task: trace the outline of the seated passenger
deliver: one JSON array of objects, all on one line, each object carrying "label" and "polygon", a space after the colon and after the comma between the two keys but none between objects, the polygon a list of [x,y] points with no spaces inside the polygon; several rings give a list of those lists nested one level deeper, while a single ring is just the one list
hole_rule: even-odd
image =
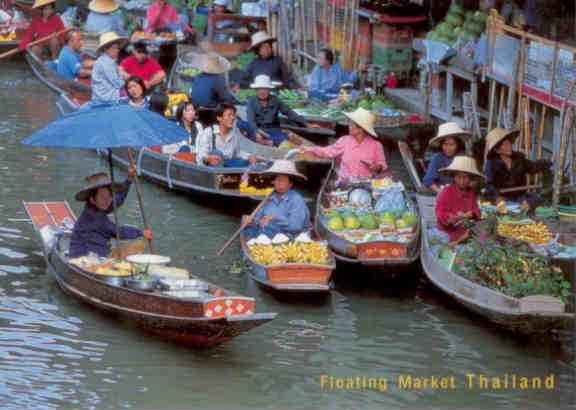
[{"label": "seated passenger", "polygon": [[92,74],[92,101],[99,103],[105,102],[112,103],[118,103],[120,100],[120,92],[124,85],[124,80],[121,76],[117,62],[120,51],[128,39],[119,36],[113,32],[108,32],[101,35],[99,39],[99,46],[98,50],[100,54],[93,67]]},{"label": "seated passenger", "polygon": [[120,64],[120,71],[125,80],[132,76],[138,76],[144,81],[147,90],[151,90],[156,86],[164,81],[166,74],[164,70],[156,60],[150,56],[145,42],[137,42],[132,45],[132,55],[124,59]]},{"label": "seated passenger", "polygon": [[84,27],[84,31],[93,32],[99,35],[108,32],[115,32],[121,35],[127,34],[124,25],[124,19],[115,0],[93,0],[89,3],[88,7],[90,11],[88,15]]},{"label": "seated passenger", "polygon": [[90,77],[92,73],[91,68],[94,64],[94,60],[87,58],[82,60],[80,52],[83,42],[80,34],[78,30],[73,30],[67,33],[66,44],[62,49],[58,58],[57,71],[60,76],[72,80],[76,78],[86,78]]},{"label": "seated passenger", "polygon": [[223,103],[235,105],[240,103],[231,93],[227,85],[223,74],[230,70],[230,63],[225,58],[215,54],[207,54],[202,56],[199,66],[201,73],[193,78],[190,96],[191,100],[200,107],[215,107],[219,104]]},{"label": "seated passenger", "polygon": [[[247,120],[250,125],[257,129],[256,134],[256,141],[262,143],[266,143],[269,135],[274,146],[278,146],[288,138],[288,134],[280,128],[280,122],[279,115],[283,114],[290,120],[301,126],[306,127],[307,123],[305,119],[297,114],[286,104],[278,97],[270,94],[270,90],[274,88],[268,76],[260,74],[250,86],[251,88],[256,89],[256,96],[249,98],[247,104]],[[267,135],[260,132],[260,130],[264,131]]]},{"label": "seated passenger", "polygon": [[209,166],[232,167],[245,167],[252,163],[256,163],[256,157],[240,150],[239,145],[240,132],[235,124],[236,118],[236,107],[226,104],[221,104],[216,111],[216,116],[217,124],[211,126],[206,128],[199,134],[196,145],[197,163]]},{"label": "seated passenger", "polygon": [[466,156],[457,156],[448,167],[438,170],[443,173],[447,173],[453,175],[453,182],[438,194],[435,212],[438,221],[437,226],[440,231],[445,233],[448,239],[454,244],[463,242],[469,238],[470,234],[469,226],[465,226],[472,220],[477,220],[481,218],[481,212],[479,208],[476,193],[471,187],[472,178],[478,178],[483,179],[483,175],[479,172],[474,158]]},{"label": "seated passenger", "polygon": [[382,144],[374,138],[377,134],[374,128],[375,117],[373,113],[362,108],[359,108],[353,112],[343,113],[349,120],[349,135],[343,136],[331,145],[324,147],[302,147],[300,151],[304,153],[309,152],[323,158],[339,159],[338,180],[342,181],[352,178],[371,178],[387,170],[387,164]]},{"label": "seated passenger", "polygon": [[[55,0],[35,0],[33,9],[38,9],[40,14],[33,17],[28,28],[25,32],[18,48],[25,49],[28,45],[31,42],[58,32],[64,30],[65,27],[60,17],[56,12],[55,4]],[[65,36],[58,36],[39,44],[31,47],[32,50],[39,58],[44,59],[46,55],[51,60],[57,59]]]},{"label": "seated passenger", "polygon": [[422,184],[437,194],[442,190],[443,186],[449,185],[452,181],[452,175],[445,173],[443,174],[438,172],[441,168],[445,168],[449,166],[456,155],[464,155],[466,144],[464,140],[472,136],[469,133],[462,130],[458,124],[452,122],[441,124],[439,127],[437,136],[433,138],[429,141],[429,147],[434,148],[441,148],[441,151],[434,154],[427,168],[426,173],[423,179]]},{"label": "seated passenger", "polygon": [[175,32],[184,29],[184,23],[181,16],[178,13],[177,9],[165,0],[156,0],[148,6],[146,17],[146,23],[145,31],[151,33],[156,33],[166,31]]},{"label": "seated passenger", "polygon": [[146,87],[144,82],[141,78],[136,76],[132,76],[127,79],[125,85],[125,91],[127,95],[127,102],[131,105],[136,108],[144,108],[148,109],[150,105],[150,100],[146,93]]},{"label": "seated passenger", "polygon": [[253,238],[260,234],[264,234],[271,238],[278,233],[282,233],[294,237],[300,233],[309,231],[311,226],[309,209],[301,195],[297,191],[293,189],[294,178],[305,180],[308,178],[298,172],[293,161],[285,160],[276,160],[272,166],[262,174],[275,175],[273,182],[274,188],[274,192],[268,197],[267,201],[257,213],[244,231],[244,235],[248,238]]},{"label": "seated passenger", "polygon": [[204,128],[197,118],[197,108],[193,102],[183,102],[178,105],[176,116],[177,123],[188,132],[189,138],[178,143],[165,145],[161,148],[163,153],[186,152],[196,152],[196,140]]},{"label": "seated passenger", "polygon": [[[120,249],[111,250],[110,239],[116,238],[117,232],[116,226],[107,216],[114,210],[113,199],[115,194],[116,207],[121,207],[128,193],[135,174],[134,170],[130,169],[128,179],[123,183],[112,183],[107,173],[99,173],[86,177],[86,186],[75,195],[77,201],[85,202],[84,208],[73,229],[70,245],[69,254],[70,258],[85,256],[92,252],[101,257],[116,257]],[[135,240],[143,236],[149,239],[153,238],[151,231],[142,231],[133,227],[123,226],[119,228],[120,240]],[[123,256],[133,253],[139,253],[143,251],[146,245],[141,240],[124,247]]]}]

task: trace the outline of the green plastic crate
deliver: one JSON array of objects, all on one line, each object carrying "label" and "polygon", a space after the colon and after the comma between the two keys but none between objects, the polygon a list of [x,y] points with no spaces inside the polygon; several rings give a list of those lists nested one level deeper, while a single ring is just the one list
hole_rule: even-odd
[{"label": "green plastic crate", "polygon": [[410,47],[396,48],[381,46],[375,44],[373,47],[373,64],[380,66],[386,71],[398,71],[400,72],[411,71],[413,62],[412,50]]}]

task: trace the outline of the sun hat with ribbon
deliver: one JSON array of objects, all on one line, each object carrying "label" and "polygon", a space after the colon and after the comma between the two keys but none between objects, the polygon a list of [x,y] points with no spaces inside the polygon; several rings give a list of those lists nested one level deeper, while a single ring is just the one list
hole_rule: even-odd
[{"label": "sun hat with ribbon", "polygon": [[83,188],[75,194],[75,199],[78,201],[87,201],[90,195],[90,192],[101,187],[110,187],[113,192],[119,192],[123,191],[124,187],[123,183],[112,182],[108,174],[103,172],[101,173],[94,174],[85,178],[85,184]]},{"label": "sun hat with ribbon", "polygon": [[99,13],[103,14],[107,14],[116,11],[119,7],[115,0],[91,0],[88,6],[89,10]]},{"label": "sun hat with ribbon", "polygon": [[270,36],[267,32],[263,31],[259,31],[252,35],[251,40],[251,44],[250,49],[253,50],[263,43],[276,41],[276,38]]},{"label": "sun hat with ribbon", "polygon": [[439,169],[439,172],[448,173],[463,172],[477,177],[484,178],[483,174],[479,172],[476,161],[474,158],[467,156],[455,156],[451,164],[447,167]]},{"label": "sun hat with ribbon", "polygon": [[99,38],[99,40],[98,51],[102,51],[102,49],[116,42],[123,43],[120,45],[122,45],[128,42],[128,38],[120,36],[114,32],[106,32],[102,34],[101,34]]},{"label": "sun hat with ribbon", "polygon": [[307,181],[307,177],[297,171],[294,161],[281,159],[282,160],[275,160],[271,167],[266,170],[262,172],[262,174],[269,175],[287,175],[296,177]]},{"label": "sun hat with ribbon", "polygon": [[198,68],[203,72],[209,74],[222,74],[230,70],[231,66],[229,61],[225,58],[217,54],[213,53],[209,53],[202,56],[198,65]]},{"label": "sun hat with ribbon", "polygon": [[453,122],[442,123],[439,127],[437,135],[429,141],[429,146],[437,148],[441,145],[443,140],[449,137],[456,138],[460,139],[463,144],[466,144],[466,139],[470,138],[471,134],[468,132],[463,130],[457,123]]},{"label": "sun hat with ribbon", "polygon": [[488,133],[486,137],[484,157],[486,159],[493,149],[497,147],[500,143],[506,139],[510,139],[513,144],[518,135],[520,131],[517,129],[506,129],[498,127],[492,130]]},{"label": "sun hat with ribbon", "polygon": [[250,88],[257,89],[261,88],[274,89],[275,87],[273,83],[271,81],[270,77],[267,75],[262,74],[255,77],[254,81],[250,86]]},{"label": "sun hat with ribbon", "polygon": [[32,8],[40,8],[42,7],[50,4],[55,3],[56,0],[35,0],[33,5]]},{"label": "sun hat with ribbon", "polygon": [[376,137],[377,134],[374,128],[375,121],[376,119],[374,114],[370,111],[360,107],[352,112],[342,112],[345,116],[372,136]]}]

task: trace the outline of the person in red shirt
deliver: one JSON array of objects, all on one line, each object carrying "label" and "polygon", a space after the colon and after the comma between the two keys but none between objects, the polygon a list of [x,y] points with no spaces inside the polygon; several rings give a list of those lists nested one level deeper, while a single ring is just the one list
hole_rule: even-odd
[{"label": "person in red shirt", "polygon": [[[36,0],[32,8],[40,9],[40,15],[33,17],[31,22],[28,28],[24,34],[21,42],[18,48],[24,49],[30,42],[41,38],[65,29],[65,27],[60,17],[56,12],[55,5],[55,0]],[[55,60],[58,58],[61,46],[64,40],[64,35],[50,39],[40,45],[36,45],[31,48],[34,53],[41,58],[43,53],[46,53],[50,59]]]},{"label": "person in red shirt", "polygon": [[449,235],[450,241],[454,244],[461,243],[468,239],[470,235],[470,231],[468,227],[470,221],[476,220],[481,218],[481,212],[479,208],[476,193],[471,187],[472,178],[479,178],[483,179],[484,177],[478,170],[475,159],[467,156],[456,156],[452,162],[448,167],[440,169],[440,172],[453,174],[454,179],[453,182],[441,191],[438,197],[435,210],[439,230]]},{"label": "person in red shirt", "polygon": [[132,55],[123,60],[120,66],[120,71],[125,80],[132,76],[136,76],[143,79],[147,90],[151,89],[162,82],[166,77],[165,71],[163,69],[156,60],[149,56],[146,44],[143,42],[137,42],[133,44]]}]

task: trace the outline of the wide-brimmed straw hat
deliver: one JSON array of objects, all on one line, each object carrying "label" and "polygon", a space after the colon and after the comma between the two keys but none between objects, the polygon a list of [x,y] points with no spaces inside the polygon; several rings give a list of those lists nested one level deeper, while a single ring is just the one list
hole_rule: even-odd
[{"label": "wide-brimmed straw hat", "polygon": [[213,2],[213,6],[217,6],[215,5],[227,7],[229,6],[229,0],[214,0]]},{"label": "wide-brimmed straw hat", "polygon": [[447,167],[439,169],[439,172],[448,173],[463,172],[477,177],[484,178],[483,174],[479,172],[476,161],[474,158],[467,156],[455,156],[451,164]]},{"label": "wide-brimmed straw hat", "polygon": [[113,192],[121,192],[124,188],[123,184],[111,181],[110,177],[106,173],[102,172],[102,173],[93,174],[85,178],[85,185],[81,190],[76,193],[75,198],[78,201],[87,201],[89,197],[91,191],[97,189],[101,187],[110,187]]},{"label": "wide-brimmed straw hat", "polygon": [[262,172],[262,174],[269,175],[287,175],[299,178],[307,181],[307,177],[297,171],[294,161],[281,159],[283,160],[275,160],[272,166],[266,170]]},{"label": "wide-brimmed straw hat", "polygon": [[498,127],[489,132],[487,136],[486,136],[484,157],[486,159],[493,149],[499,144],[506,139],[510,139],[512,144],[519,135],[519,129],[506,129]]},{"label": "wide-brimmed straw hat", "polygon": [[345,116],[372,136],[376,137],[377,134],[374,128],[375,121],[376,119],[374,114],[370,111],[360,107],[352,112],[342,112]]},{"label": "wide-brimmed straw hat", "polygon": [[32,8],[40,8],[42,7],[50,4],[55,3],[56,0],[35,0],[33,5]]},{"label": "wide-brimmed straw hat", "polygon": [[466,143],[466,139],[470,138],[471,134],[468,132],[463,130],[457,123],[453,122],[442,123],[439,127],[437,135],[429,141],[429,146],[435,148],[439,147],[444,139],[449,137],[454,138],[460,139],[464,145]]},{"label": "wide-brimmed straw hat", "polygon": [[198,64],[198,69],[204,73],[213,74],[222,74],[230,70],[231,66],[230,62],[225,58],[217,54],[210,53],[202,56]]},{"label": "wide-brimmed straw hat", "polygon": [[250,86],[250,88],[256,89],[261,88],[274,89],[275,87],[272,83],[270,77],[267,75],[262,74],[255,77],[254,81]]},{"label": "wide-brimmed straw hat", "polygon": [[253,50],[263,43],[276,41],[276,38],[270,36],[267,32],[263,31],[258,31],[260,32],[257,32],[251,36],[251,44],[250,49]]},{"label": "wide-brimmed straw hat", "polygon": [[98,51],[102,51],[103,48],[112,44],[113,43],[118,42],[122,44],[128,43],[128,39],[125,37],[120,36],[114,32],[106,32],[102,34],[101,34],[99,38],[99,40]]},{"label": "wide-brimmed straw hat", "polygon": [[99,13],[106,14],[116,11],[119,7],[115,0],[91,0],[88,6],[89,10]]}]

